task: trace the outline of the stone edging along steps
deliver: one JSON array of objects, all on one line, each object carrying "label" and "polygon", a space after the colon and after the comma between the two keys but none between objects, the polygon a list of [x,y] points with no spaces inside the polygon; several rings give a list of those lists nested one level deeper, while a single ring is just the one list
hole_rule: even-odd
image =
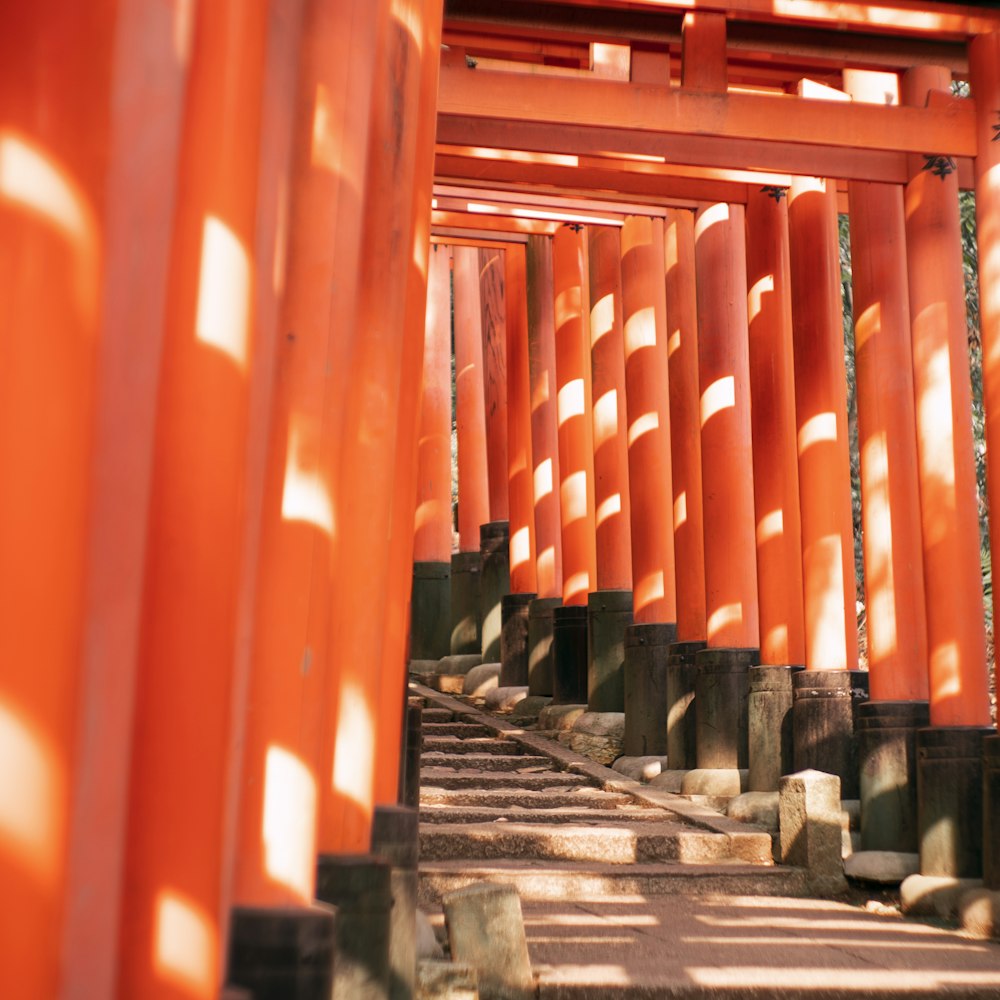
[{"label": "stone edging along steps", "polygon": [[482,880],[514,885],[524,900],[566,899],[603,894],[725,893],[796,896],[807,892],[802,870],[773,865],[770,833],[737,822],[672,793],[642,785],[537,734],[524,731],[448,695],[411,683],[410,694],[423,699],[424,745],[421,773],[421,840],[420,895],[422,904],[436,904],[445,893]]}]

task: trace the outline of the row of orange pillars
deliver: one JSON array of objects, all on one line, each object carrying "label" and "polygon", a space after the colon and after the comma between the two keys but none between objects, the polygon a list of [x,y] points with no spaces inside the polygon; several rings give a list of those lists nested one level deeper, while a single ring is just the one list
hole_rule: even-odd
[{"label": "row of orange pillars", "polygon": [[[906,187],[853,180],[848,186],[868,671],[860,670],[836,183],[810,178],[753,192],[744,206],[716,204],[608,225],[569,225],[500,249],[453,245],[451,287],[445,246],[434,249],[426,346],[413,595],[413,659],[446,658],[438,672],[458,672],[460,655],[500,663],[499,684],[599,712],[625,712],[625,755],[666,754],[670,769],[748,769],[750,790],[776,792],[780,775],[811,767],[839,775],[844,799],[861,798],[863,849],[919,853],[922,874],[980,878],[1000,883],[1000,741],[991,719],[957,175],[918,157]],[[971,76],[982,110],[976,174],[987,440],[998,448],[1000,323],[1000,142],[995,141],[1000,55],[995,36],[972,45]],[[450,316],[453,310],[459,549],[453,555],[450,501]],[[921,66],[902,79],[903,101],[922,106],[930,90],[949,88],[948,70]],[[844,80],[854,100],[884,100],[881,75],[849,71]],[[1000,550],[1000,516],[991,527],[994,555]]]}]

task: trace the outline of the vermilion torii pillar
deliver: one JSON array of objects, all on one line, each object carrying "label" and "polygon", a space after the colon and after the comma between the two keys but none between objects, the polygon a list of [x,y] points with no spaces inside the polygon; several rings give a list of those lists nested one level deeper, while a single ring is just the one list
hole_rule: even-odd
[{"label": "vermilion torii pillar", "polygon": [[749,714],[749,788],[754,791],[777,791],[780,776],[792,771],[791,714],[793,701],[791,668],[805,664],[802,563],[789,259],[787,192],[782,188],[760,188],[747,193],[747,245],[750,381],[752,400],[752,422],[758,594],[760,618],[760,666],[751,667]]},{"label": "vermilion torii pillar", "polygon": [[486,422],[487,466],[489,489],[490,521],[504,521],[508,520],[509,504],[507,475],[508,405],[505,286],[505,250],[482,247],[477,250],[479,274],[484,395]]},{"label": "vermilion torii pillar", "polygon": [[661,755],[667,754],[667,659],[670,645],[676,640],[676,616],[666,300],[663,220],[640,216],[627,216],[621,232],[623,317],[633,589],[633,624],[625,630],[625,728],[624,751],[626,756]]},{"label": "vermilion torii pillar", "polygon": [[552,628],[554,609],[561,605],[563,578],[559,491],[560,474],[556,404],[556,354],[553,291],[553,250],[551,237],[531,235],[527,243],[527,327],[529,359],[533,488],[537,597],[528,607],[527,647],[529,694],[549,697],[553,695]]},{"label": "vermilion torii pillar", "polygon": [[455,411],[457,430],[459,552],[452,556],[451,593],[452,631],[450,649],[452,654],[477,655],[481,654],[479,609],[480,555],[480,526],[489,521],[489,504],[484,396],[483,390],[481,322],[477,249],[456,245],[454,254]]},{"label": "vermilion torii pillar", "polygon": [[619,230],[608,226],[593,226],[588,230],[590,289],[590,330],[593,418],[597,589],[588,596],[588,705],[592,712],[620,712],[624,710],[624,631],[632,619],[632,576],[624,351]]},{"label": "vermilion torii pillar", "polygon": [[559,454],[559,501],[563,572],[562,593],[563,607],[553,610],[553,682],[555,702],[575,704],[587,701],[587,595],[596,585],[596,538],[595,534],[592,407],[589,386],[590,367],[586,249],[588,240],[580,225],[562,225],[553,236],[553,277],[556,365],[556,402]]},{"label": "vermilion torii pillar", "polygon": [[705,645],[706,629],[700,404],[694,225],[694,212],[680,209],[666,211],[664,244],[668,354],[677,621],[677,643],[672,647],[667,672],[667,752],[672,768],[687,769],[695,767],[695,707],[696,655]]},{"label": "vermilion torii pillar", "polygon": [[718,202],[698,211],[695,222],[702,469],[704,517],[707,649],[697,654],[697,763],[700,768],[741,768],[747,766],[747,732],[746,699],[747,671],[758,658],[759,625],[758,621],[749,370],[744,207]]},{"label": "vermilion torii pillar", "polygon": [[414,525],[413,577],[410,655],[415,659],[437,659],[450,653],[450,563],[452,543],[451,479],[451,250],[447,245],[436,244],[431,247],[428,265],[426,321],[419,428],[417,492]]}]

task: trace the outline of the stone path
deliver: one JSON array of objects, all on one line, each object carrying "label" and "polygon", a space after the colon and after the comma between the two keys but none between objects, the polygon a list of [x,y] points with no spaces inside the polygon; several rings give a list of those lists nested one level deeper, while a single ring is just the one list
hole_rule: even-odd
[{"label": "stone path", "polygon": [[769,834],[735,822],[687,799],[626,779],[544,737],[484,714],[465,702],[413,684],[410,693],[424,699],[421,786],[420,901],[439,924],[441,895],[482,880],[514,885],[520,894],[529,948],[541,998],[575,1000],[666,997],[828,1000],[869,997],[956,997],[1000,1000],[1000,945],[968,940],[953,932],[839,902],[801,898],[805,890],[801,871],[772,865]]}]

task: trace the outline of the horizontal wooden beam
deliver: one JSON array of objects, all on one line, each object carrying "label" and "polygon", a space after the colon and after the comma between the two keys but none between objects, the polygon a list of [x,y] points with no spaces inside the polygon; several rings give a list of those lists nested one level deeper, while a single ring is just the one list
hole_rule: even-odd
[{"label": "horizontal wooden beam", "polygon": [[[907,154],[892,151],[833,147],[791,142],[770,142],[699,135],[662,134],[622,129],[564,125],[556,129],[547,124],[444,114],[438,117],[438,142],[442,144],[517,150],[579,157],[609,155],[654,157],[665,163],[716,168],[731,168],[737,165],[749,170],[905,184],[908,179]],[[970,158],[960,157],[957,161],[960,185],[965,189],[972,186],[972,166]],[[933,149],[921,151],[931,155]]]},{"label": "horizontal wooden beam", "polygon": [[550,235],[556,231],[562,222],[515,218],[508,216],[450,211],[432,210],[431,224],[433,228],[442,228],[454,230],[469,230],[516,233],[524,235]]},{"label": "horizontal wooden beam", "polygon": [[565,212],[592,213],[606,212],[618,215],[662,215],[662,209],[642,203],[560,195],[555,193],[535,194],[497,189],[487,192],[478,187],[446,184],[435,184],[433,194],[436,200],[443,197],[479,201],[487,200],[495,203],[547,209]]},{"label": "horizontal wooden beam", "polygon": [[434,209],[443,212],[475,214],[489,218],[504,217],[537,221],[561,223],[595,224],[610,223],[620,224],[625,215],[619,211],[572,209],[560,206],[531,205],[524,202],[509,202],[485,197],[481,195],[473,198],[438,195],[434,198]]},{"label": "horizontal wooden beam", "polygon": [[477,238],[466,235],[455,235],[455,233],[464,232],[459,230],[451,231],[441,228],[432,230],[430,242],[437,245],[456,246],[466,246],[501,249],[511,243],[523,243],[527,242],[527,236],[516,234],[500,234],[496,236],[490,234],[483,238]]}]

